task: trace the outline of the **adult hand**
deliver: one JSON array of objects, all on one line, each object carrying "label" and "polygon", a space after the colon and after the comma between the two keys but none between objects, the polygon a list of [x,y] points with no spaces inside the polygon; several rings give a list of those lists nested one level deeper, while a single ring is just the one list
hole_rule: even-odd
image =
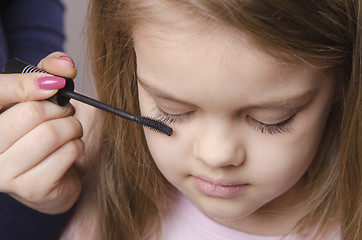
[{"label": "adult hand", "polygon": [[[45,100],[55,94],[59,88],[63,87],[65,83],[64,79],[41,73],[30,73],[28,74],[0,74],[0,192],[5,192],[24,204],[38,211],[52,214],[65,212],[72,207],[78,198],[81,190],[80,180],[72,165],[76,159],[83,155],[84,145],[81,139],[83,132],[81,124],[74,116],[74,108],[69,104],[62,107]],[[51,54],[40,62],[38,67],[54,75],[75,78],[76,72],[73,61],[63,53],[58,52]]]}]

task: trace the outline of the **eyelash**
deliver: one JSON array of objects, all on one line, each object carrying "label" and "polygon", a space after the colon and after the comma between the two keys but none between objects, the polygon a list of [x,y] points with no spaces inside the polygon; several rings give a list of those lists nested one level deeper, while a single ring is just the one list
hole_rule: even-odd
[{"label": "eyelash", "polygon": [[154,117],[155,119],[160,121],[166,124],[177,123],[181,123],[187,119],[193,112],[188,112],[180,114],[171,114],[166,112],[160,108],[159,107],[155,107],[155,110],[156,114]]},{"label": "eyelash", "polygon": [[[267,124],[256,120],[250,117],[248,117],[248,118],[257,130],[258,130],[262,133],[267,133],[271,135],[279,134],[290,131],[290,126],[294,120],[295,114],[289,118],[279,123],[273,124]],[[193,111],[180,114],[171,114],[166,112],[160,108],[159,107],[155,107],[155,111],[156,113],[154,117],[155,119],[160,121],[166,124],[177,123],[181,123],[188,119],[191,115]]]},{"label": "eyelash", "polygon": [[273,124],[266,124],[251,118],[249,118],[250,120],[257,130],[258,130],[262,133],[267,133],[271,135],[279,134],[290,131],[290,126],[294,120],[295,118],[295,114],[289,118],[279,123]]}]

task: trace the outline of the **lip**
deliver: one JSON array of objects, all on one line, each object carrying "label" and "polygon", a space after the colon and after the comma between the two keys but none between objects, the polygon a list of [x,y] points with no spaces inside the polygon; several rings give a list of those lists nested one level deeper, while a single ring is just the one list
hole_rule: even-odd
[{"label": "lip", "polygon": [[230,198],[234,197],[243,193],[249,185],[250,184],[242,183],[238,183],[232,182],[225,180],[213,181],[203,177],[197,177],[193,176],[192,179],[195,186],[200,192],[208,196],[214,197],[225,198]]}]

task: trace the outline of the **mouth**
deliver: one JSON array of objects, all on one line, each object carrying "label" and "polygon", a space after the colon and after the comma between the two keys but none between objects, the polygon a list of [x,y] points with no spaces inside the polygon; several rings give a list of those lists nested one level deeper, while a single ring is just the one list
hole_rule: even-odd
[{"label": "mouth", "polygon": [[214,197],[225,198],[231,198],[241,194],[246,190],[249,185],[250,184],[246,184],[242,183],[243,184],[234,183],[227,181],[219,181],[215,182],[199,177],[193,177],[193,182],[197,190],[202,193],[208,196]]}]

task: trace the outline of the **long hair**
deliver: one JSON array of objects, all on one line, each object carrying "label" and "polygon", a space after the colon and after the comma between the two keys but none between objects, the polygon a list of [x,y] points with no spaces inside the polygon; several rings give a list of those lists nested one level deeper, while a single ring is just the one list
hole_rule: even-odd
[{"label": "long hair", "polygon": [[[333,104],[318,151],[312,164],[306,174],[308,181],[306,188],[308,198],[305,205],[305,214],[295,227],[293,231],[300,233],[311,227],[317,226],[317,236],[323,234],[333,222],[340,222],[343,239],[361,239],[361,233],[361,127],[360,114],[362,65],[361,60],[361,1],[348,0],[269,1],[257,0],[154,0],[142,1],[136,0],[90,0],[89,34],[93,71],[100,100],[135,114],[140,114],[137,94],[136,59],[132,39],[132,30],[139,24],[149,21],[160,21],[163,17],[171,19],[177,14],[188,21],[194,20],[206,24],[217,24],[245,32],[258,39],[277,51],[271,52],[309,63],[324,70],[333,72],[337,81],[338,100]],[[133,124],[105,113],[101,115],[100,148],[93,161],[97,162],[94,173],[97,195],[100,239],[141,239],[146,237],[147,231],[160,227],[160,220],[167,208],[172,195],[173,189],[157,168],[148,150],[142,128]]]}]

